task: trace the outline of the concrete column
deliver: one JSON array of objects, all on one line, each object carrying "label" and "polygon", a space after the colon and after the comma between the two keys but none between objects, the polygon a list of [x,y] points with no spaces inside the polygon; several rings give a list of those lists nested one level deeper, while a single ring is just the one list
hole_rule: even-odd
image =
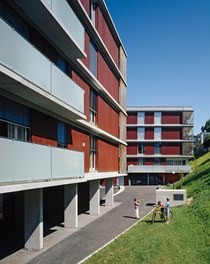
[{"label": "concrete column", "polygon": [[108,206],[113,207],[114,205],[114,195],[113,180],[112,178],[108,178],[110,179],[106,179],[105,192],[105,200],[106,204],[105,202],[106,206]]},{"label": "concrete column", "polygon": [[67,228],[77,228],[78,226],[78,186],[77,184],[73,184],[71,185],[66,185],[64,188],[64,226]]},{"label": "concrete column", "polygon": [[37,250],[43,248],[43,189],[37,189],[33,190],[25,191],[25,217],[24,215],[25,221],[25,232],[24,236],[25,240],[25,249],[33,249]]},{"label": "concrete column", "polygon": [[100,215],[100,189],[99,180],[92,180],[94,181],[90,181],[90,193],[89,191],[90,195],[90,199],[89,197],[90,202],[89,206],[90,210],[90,214],[93,215]]},{"label": "concrete column", "polygon": [[147,185],[149,185],[149,172],[147,175]]}]

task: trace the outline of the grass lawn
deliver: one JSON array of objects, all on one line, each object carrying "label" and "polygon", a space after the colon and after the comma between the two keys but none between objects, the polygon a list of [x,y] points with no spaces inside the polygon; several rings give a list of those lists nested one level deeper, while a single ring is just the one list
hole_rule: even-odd
[{"label": "grass lawn", "polygon": [[136,225],[93,256],[89,259],[85,261],[85,264],[114,263],[127,263],[154,264],[158,263],[177,264],[210,264],[210,152],[200,158],[193,163],[194,171],[179,182],[177,184],[177,188],[181,186],[186,189],[190,197],[194,197],[191,205],[173,208],[173,219],[169,225],[159,221],[152,224],[146,220],[151,220],[151,215]]}]

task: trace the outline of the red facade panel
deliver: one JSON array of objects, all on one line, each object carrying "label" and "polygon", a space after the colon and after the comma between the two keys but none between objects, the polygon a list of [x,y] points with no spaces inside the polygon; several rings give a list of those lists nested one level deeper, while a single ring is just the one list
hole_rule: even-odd
[{"label": "red facade panel", "polygon": [[181,147],[180,145],[172,144],[170,145],[162,145],[162,155],[181,155]]},{"label": "red facade panel", "polygon": [[154,139],[154,129],[152,128],[145,128],[145,138],[146,140],[153,139]]},{"label": "red facade panel", "polygon": [[152,159],[147,159],[149,158],[145,159],[144,165],[154,165],[154,160]]},{"label": "red facade panel", "polygon": [[98,32],[106,46],[108,50],[116,64],[118,67],[118,48],[114,40],[106,22],[99,8],[97,8],[96,11],[96,28]]},{"label": "red facade panel", "polygon": [[98,148],[97,155],[97,169],[99,172],[114,171],[118,171],[118,146],[113,145],[101,140],[98,140],[98,145],[97,143]]},{"label": "red facade panel", "polygon": [[145,115],[145,124],[154,124],[154,113],[152,112],[146,112]]},{"label": "red facade panel", "polygon": [[127,128],[127,139],[137,139],[137,128]]},{"label": "red facade panel", "polygon": [[137,124],[137,113],[135,112],[128,112],[127,115],[128,113],[127,118],[127,124]]},{"label": "red facade panel", "polygon": [[163,112],[162,115],[162,124],[181,124],[181,112]]},{"label": "red facade panel", "polygon": [[130,145],[128,146],[127,147],[127,155],[137,155],[138,149],[139,148],[135,145]]},{"label": "red facade panel", "polygon": [[127,161],[127,165],[138,165],[138,162],[136,158],[129,158]]},{"label": "red facade panel", "polygon": [[179,128],[162,128],[162,139],[181,139],[181,129]]},{"label": "red facade panel", "polygon": [[82,5],[86,11],[89,16],[90,5],[90,1],[84,0],[80,0],[80,1]]},{"label": "red facade panel", "polygon": [[102,57],[100,53],[98,51],[98,57],[97,55],[98,60],[98,64],[97,73],[98,79],[100,82],[110,94],[118,103],[119,99],[119,88],[118,81],[105,61]]},{"label": "red facade panel", "polygon": [[146,145],[145,148],[145,155],[153,155],[154,153],[154,146],[150,145]]},{"label": "red facade panel", "polygon": [[119,133],[119,117],[117,112],[108,104],[100,97],[98,95],[98,106],[97,113],[98,127],[102,129],[116,137],[118,137]]},{"label": "red facade panel", "polygon": [[51,146],[57,146],[57,120],[52,117],[46,115],[40,112],[34,111],[32,111],[32,116],[31,137],[31,141],[34,143],[43,144]]}]

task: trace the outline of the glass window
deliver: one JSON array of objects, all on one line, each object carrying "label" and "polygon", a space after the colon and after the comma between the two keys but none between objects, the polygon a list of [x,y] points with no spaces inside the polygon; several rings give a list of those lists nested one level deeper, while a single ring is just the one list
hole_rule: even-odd
[{"label": "glass window", "polygon": [[138,124],[145,124],[145,112],[139,112],[137,113],[138,117]]},{"label": "glass window", "polygon": [[154,165],[161,165],[161,159],[159,158],[154,158]]},{"label": "glass window", "polygon": [[57,124],[57,139],[58,143],[57,143],[59,147],[61,147],[66,148],[67,146],[67,125],[64,123],[60,121],[58,121]]},{"label": "glass window", "polygon": [[138,153],[140,154],[144,154],[145,152],[145,147],[143,143],[139,143],[138,146]]},{"label": "glass window", "polygon": [[94,90],[93,89],[92,87],[90,90],[90,122],[96,124],[96,120],[97,108],[97,96]]},{"label": "glass window", "polygon": [[161,124],[161,112],[154,112],[154,123],[157,124]]},{"label": "glass window", "polygon": [[3,219],[3,194],[0,194],[0,219]]},{"label": "glass window", "polygon": [[96,77],[97,77],[97,50],[95,45],[92,40],[91,42],[90,40],[90,70],[92,74]]},{"label": "glass window", "polygon": [[161,154],[161,143],[155,143],[154,146],[154,154]]},{"label": "glass window", "polygon": [[138,130],[138,139],[144,139],[145,137],[145,128],[143,128],[139,127]]},{"label": "glass window", "polygon": [[95,0],[90,0],[90,7],[89,16],[93,24],[94,26],[95,24],[95,15],[96,5]]},{"label": "glass window", "polygon": [[96,143],[96,137],[91,135],[90,138],[90,170],[95,170],[96,168],[96,150],[97,152]]},{"label": "glass window", "polygon": [[161,131],[162,131],[160,127],[155,127],[154,130],[154,139],[157,139],[155,140],[160,139],[161,139]]},{"label": "glass window", "polygon": [[144,165],[144,159],[143,158],[139,158],[138,161],[138,165]]}]

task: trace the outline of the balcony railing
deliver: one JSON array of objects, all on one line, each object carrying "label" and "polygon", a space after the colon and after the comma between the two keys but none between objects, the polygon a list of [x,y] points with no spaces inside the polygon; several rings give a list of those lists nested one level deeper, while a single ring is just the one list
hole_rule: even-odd
[{"label": "balcony railing", "polygon": [[191,167],[188,165],[129,165],[128,168],[128,173],[172,173],[173,171],[176,173],[190,173],[191,171]]},{"label": "balcony railing", "polygon": [[41,181],[57,179],[81,178],[84,177],[84,153],[70,150],[46,146],[27,142],[15,141],[8,139],[0,138],[0,157],[1,155],[0,164],[0,182],[3,183],[14,183],[20,181]]},{"label": "balcony railing", "polygon": [[42,89],[78,111],[84,114],[84,90],[82,89],[44,56],[35,48],[22,37],[8,25],[4,21],[0,19],[0,30],[2,37],[0,43],[0,63],[30,82],[34,84]]},{"label": "balcony railing", "polygon": [[80,49],[84,51],[84,28],[79,20],[69,5],[66,0],[43,0],[41,1],[46,2],[55,15],[57,20],[61,22],[69,34],[69,35],[73,36],[73,40],[74,38],[78,44],[80,48]]}]

